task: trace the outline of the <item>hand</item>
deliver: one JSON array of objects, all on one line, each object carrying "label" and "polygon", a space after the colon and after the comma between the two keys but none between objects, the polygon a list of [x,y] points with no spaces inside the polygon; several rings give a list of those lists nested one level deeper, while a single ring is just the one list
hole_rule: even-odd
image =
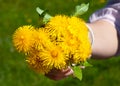
[{"label": "hand", "polygon": [[48,74],[44,75],[51,79],[54,80],[60,80],[73,74],[73,70],[69,67],[67,69],[61,70],[51,70]]}]

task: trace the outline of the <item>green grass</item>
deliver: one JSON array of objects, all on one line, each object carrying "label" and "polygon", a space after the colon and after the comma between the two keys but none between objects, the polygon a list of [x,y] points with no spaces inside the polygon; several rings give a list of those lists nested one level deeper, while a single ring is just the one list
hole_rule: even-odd
[{"label": "green grass", "polygon": [[90,6],[89,11],[82,16],[81,17],[87,21],[89,16],[96,10],[104,6],[104,3],[100,4],[99,1],[95,0],[0,0],[0,86],[68,86],[66,85],[73,86],[120,86],[120,78],[119,80],[120,75],[119,70],[120,72],[120,59],[119,57],[115,57],[110,59],[102,60],[90,60],[90,62],[93,66],[94,67],[84,69],[83,72],[83,80],[81,81],[71,77],[69,77],[60,81],[53,81],[39,74],[38,74],[29,68],[25,61],[25,56],[20,53],[17,52],[14,48],[12,44],[12,35],[16,29],[20,26],[28,24],[31,24],[37,26],[39,23],[38,19],[39,17],[35,10],[36,7],[38,6],[44,9],[48,10],[48,11],[51,15],[60,14],[64,14],[69,15],[74,12],[74,8],[75,6],[84,2],[85,3],[90,3]]}]

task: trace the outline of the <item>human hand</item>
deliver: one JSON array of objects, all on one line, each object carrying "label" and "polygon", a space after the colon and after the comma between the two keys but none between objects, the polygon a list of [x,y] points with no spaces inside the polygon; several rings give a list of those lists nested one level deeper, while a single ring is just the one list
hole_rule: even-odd
[{"label": "human hand", "polygon": [[71,75],[73,75],[73,71],[69,66],[67,69],[59,70],[51,70],[48,74],[44,75],[53,80],[60,80]]}]

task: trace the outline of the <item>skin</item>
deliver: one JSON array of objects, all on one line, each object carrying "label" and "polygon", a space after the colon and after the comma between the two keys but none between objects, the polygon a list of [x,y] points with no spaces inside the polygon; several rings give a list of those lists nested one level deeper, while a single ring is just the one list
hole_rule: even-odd
[{"label": "skin", "polygon": [[73,75],[73,71],[69,66],[67,69],[59,70],[53,70],[47,74],[44,76],[46,76],[51,79],[54,80],[60,80],[67,77],[71,75]]},{"label": "skin", "polygon": [[[91,28],[94,34],[94,39],[95,37],[92,49],[92,58],[95,59],[101,59],[112,58],[110,57],[115,56],[118,50],[119,40],[118,41],[118,36],[117,32],[115,28],[110,22],[103,20],[98,20],[100,21],[96,21],[91,23],[87,23],[87,26],[88,24]],[[52,70],[50,73],[46,74],[47,77],[53,80],[60,80],[67,77],[71,75],[73,75],[74,72],[73,71],[69,66],[67,69],[61,70]],[[91,37],[90,38],[91,40]]]},{"label": "skin", "polygon": [[93,30],[94,36],[95,37],[93,46],[92,51],[92,58],[98,59],[102,59],[109,58],[116,55],[117,51],[118,51],[118,47],[119,43],[118,36],[116,29],[110,22],[104,20],[101,20],[88,24],[91,28]]}]

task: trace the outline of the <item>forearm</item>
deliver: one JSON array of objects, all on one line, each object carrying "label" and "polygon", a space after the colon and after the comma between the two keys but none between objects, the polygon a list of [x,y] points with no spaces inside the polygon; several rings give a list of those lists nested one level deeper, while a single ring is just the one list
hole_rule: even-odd
[{"label": "forearm", "polygon": [[94,34],[94,42],[92,48],[92,57],[95,58],[99,58],[99,59],[112,57],[113,56],[117,53],[118,47],[118,39],[117,32],[114,26],[110,23],[103,20],[100,20],[92,23],[88,23],[89,26],[91,27]]}]

